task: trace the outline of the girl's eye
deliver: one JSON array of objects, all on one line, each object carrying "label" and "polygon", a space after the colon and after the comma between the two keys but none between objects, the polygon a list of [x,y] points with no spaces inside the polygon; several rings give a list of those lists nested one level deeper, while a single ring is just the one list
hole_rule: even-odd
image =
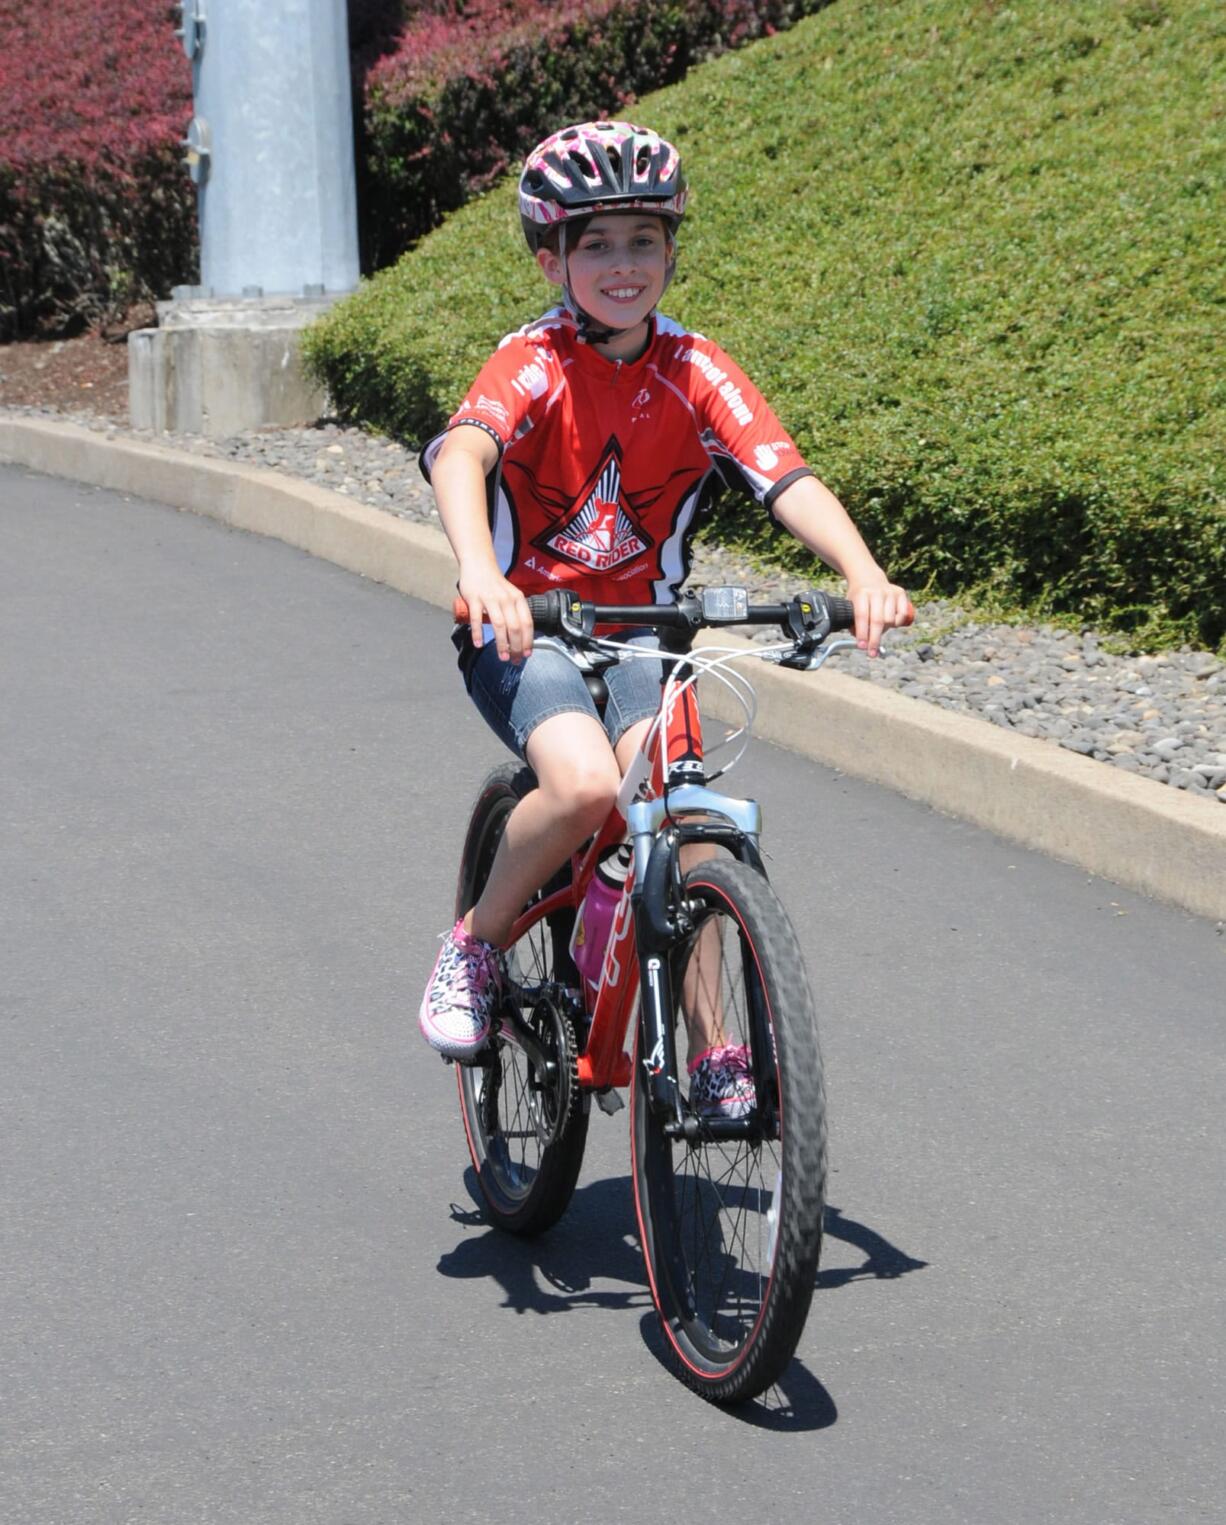
[{"label": "girl's eye", "polygon": [[[580,240],[577,246],[577,252],[602,255],[611,251],[614,246],[611,240],[601,235],[590,235]],[[636,252],[651,251],[662,246],[662,241],[653,235],[644,233],[632,236],[626,247]]]}]

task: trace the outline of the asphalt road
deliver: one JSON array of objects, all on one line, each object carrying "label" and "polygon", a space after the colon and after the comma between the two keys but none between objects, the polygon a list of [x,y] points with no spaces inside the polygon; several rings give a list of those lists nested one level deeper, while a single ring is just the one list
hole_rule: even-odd
[{"label": "asphalt road", "polygon": [[742,1412],[712,1410],[663,1368],[633,1230],[625,1120],[597,1117],[571,1214],[537,1244],[506,1242],[476,1214],[451,1076],[416,1036],[415,1007],[447,915],[466,804],[499,750],[461,696],[440,614],[292,550],[154,505],[0,468],[0,1517],[14,1525],[452,1521],[607,1521],[1040,1522],[1092,1525],[1219,1519],[1222,1482],[1223,1075],[1226,939],[1214,927],[787,754],[756,746],[733,781],[765,802],[772,877],[792,910],[820,998],[831,1093],[834,1170],[827,1250],[801,1352],[780,1388]]}]

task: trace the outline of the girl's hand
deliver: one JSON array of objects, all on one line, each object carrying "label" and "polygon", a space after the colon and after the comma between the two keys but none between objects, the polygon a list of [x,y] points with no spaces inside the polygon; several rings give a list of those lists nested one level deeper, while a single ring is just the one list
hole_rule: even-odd
[{"label": "girl's hand", "polygon": [[500,660],[519,663],[532,653],[533,624],[525,596],[504,578],[495,566],[470,572],[461,567],[458,586],[460,595],[468,606],[467,615],[474,647],[479,648],[484,644],[483,624],[487,622],[493,627],[495,641]]},{"label": "girl's hand", "polygon": [[858,647],[867,651],[869,658],[879,655],[881,636],[885,629],[911,625],[916,612],[904,589],[891,583],[881,574],[880,580],[875,579],[849,585],[848,596],[855,608],[855,635]]}]

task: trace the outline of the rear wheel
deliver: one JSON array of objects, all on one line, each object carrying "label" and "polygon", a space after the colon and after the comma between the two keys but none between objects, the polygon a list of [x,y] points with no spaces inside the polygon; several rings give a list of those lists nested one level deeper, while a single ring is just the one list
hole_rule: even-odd
[{"label": "rear wheel", "polygon": [[[765,878],[739,862],[705,862],[689,873],[684,886],[696,928],[671,956],[677,1047],[684,1113],[691,1118],[691,1138],[669,1137],[669,1116],[653,1110],[641,1055],[636,1055],[633,1083],[633,1177],[639,1226],[648,1272],[663,1331],[681,1378],[711,1401],[730,1403],[759,1394],[779,1378],[794,1354],[810,1304],[819,1256],[826,1173],[826,1126],[822,1071],[814,1007],[798,943],[784,910]],[[692,1103],[684,1058],[690,1024],[703,1033],[696,1045],[748,1049],[753,1095],[731,1110],[747,1114],[732,1122],[699,1115],[697,1094]]]},{"label": "rear wheel", "polygon": [[[581,1166],[588,1124],[588,1103],[577,1082],[577,1044],[572,993],[566,981],[573,913],[569,910],[540,921],[506,953],[507,983],[504,1005],[488,1045],[473,1064],[457,1067],[460,1104],[469,1147],[487,1217],[499,1228],[522,1235],[539,1234],[558,1220],[571,1199]],[[509,765],[493,772],[482,786],[468,827],[457,890],[456,914],[461,915],[480,897],[512,809],[537,783],[530,770]],[[550,892],[567,882],[568,868],[546,887]]]}]

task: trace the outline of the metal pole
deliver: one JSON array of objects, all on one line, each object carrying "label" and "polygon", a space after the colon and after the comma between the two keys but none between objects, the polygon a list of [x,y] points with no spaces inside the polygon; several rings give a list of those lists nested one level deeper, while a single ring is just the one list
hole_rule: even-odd
[{"label": "metal pole", "polygon": [[195,176],[199,184],[202,295],[217,297],[338,294],[355,288],[359,272],[346,0],[187,0],[183,7],[183,43],[192,59],[196,118],[188,135],[196,150]]}]

